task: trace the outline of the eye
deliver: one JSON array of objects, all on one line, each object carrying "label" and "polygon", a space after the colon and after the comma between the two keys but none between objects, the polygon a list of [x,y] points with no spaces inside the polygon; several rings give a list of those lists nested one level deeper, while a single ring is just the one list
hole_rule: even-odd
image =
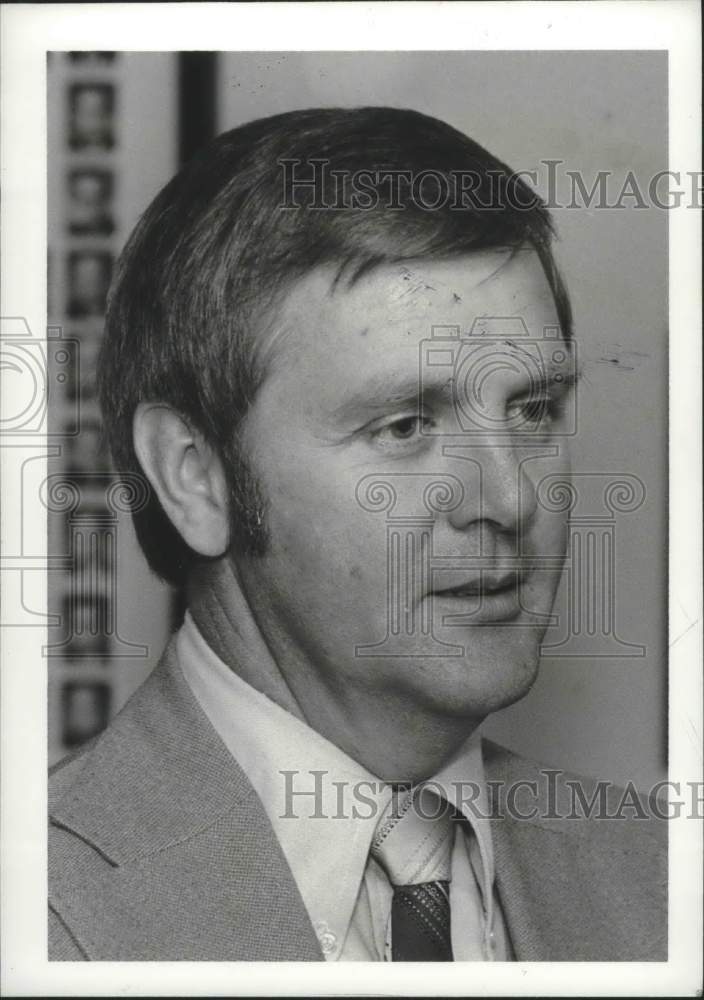
[{"label": "eye", "polygon": [[386,429],[391,437],[401,440],[406,440],[411,438],[421,431],[422,425],[422,418],[415,416],[408,416],[396,421],[389,425]]},{"label": "eye", "polygon": [[425,434],[429,433],[432,425],[432,419],[416,413],[402,416],[372,430],[371,434],[375,444],[381,447],[391,448],[421,442]]},{"label": "eye", "polygon": [[534,430],[538,428],[547,428],[563,415],[565,408],[565,401],[563,396],[540,395],[517,400],[508,407],[506,413],[507,418],[517,429]]}]

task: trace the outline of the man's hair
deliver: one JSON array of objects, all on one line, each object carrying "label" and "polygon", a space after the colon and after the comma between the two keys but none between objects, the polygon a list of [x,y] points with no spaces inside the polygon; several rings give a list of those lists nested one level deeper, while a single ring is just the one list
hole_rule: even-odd
[{"label": "man's hair", "polygon": [[[472,140],[444,122],[414,111],[382,107],[300,110],[254,121],[221,135],[207,146],[171,180],[147,209],[121,255],[109,299],[105,335],[99,366],[99,391],[107,440],[118,472],[142,472],[133,446],[133,416],[140,401],[161,401],[175,408],[221,457],[228,478],[233,547],[254,555],[266,549],[264,500],[238,441],[238,432],[265,374],[256,346],[290,285],[318,266],[333,266],[337,280],[352,285],[375,266],[420,258],[451,258],[486,249],[531,246],[537,251],[553,293],[564,337],[571,337],[570,303],[551,254],[552,225],[544,204],[519,176]],[[184,584],[196,556],[172,525],[152,492],[146,505],[133,513],[138,538],[153,571],[174,584]],[[445,194],[433,208],[421,199],[441,186]],[[407,180],[428,171],[425,190]],[[316,188],[298,183],[316,176]],[[366,196],[359,195],[359,178],[363,179]]]}]

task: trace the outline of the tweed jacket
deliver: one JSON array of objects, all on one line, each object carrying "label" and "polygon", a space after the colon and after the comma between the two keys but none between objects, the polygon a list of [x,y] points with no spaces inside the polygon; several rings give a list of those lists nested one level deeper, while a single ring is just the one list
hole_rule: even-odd
[{"label": "tweed jacket", "polygon": [[[49,960],[196,960],[323,961],[321,949],[292,875],[262,805],[246,777],[226,749],[191,692],[170,646],[155,671],[103,734],[53,770],[50,781],[49,874]],[[554,803],[527,819],[501,811],[492,822],[498,893],[515,957],[517,961],[662,960],[667,958],[666,835],[656,819],[545,818],[541,813],[564,816],[570,811]],[[485,741],[485,767],[490,789],[509,788],[517,782],[535,782],[540,790],[546,783],[539,766]],[[564,802],[569,774],[556,777],[557,802]],[[515,800],[521,813],[532,813],[520,796]],[[580,778],[586,795],[594,784]]]}]

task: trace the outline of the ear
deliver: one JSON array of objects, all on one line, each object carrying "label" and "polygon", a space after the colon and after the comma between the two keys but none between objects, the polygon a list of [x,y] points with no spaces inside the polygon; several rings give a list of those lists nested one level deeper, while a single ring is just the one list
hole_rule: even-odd
[{"label": "ear", "polygon": [[192,430],[180,414],[168,405],[159,403],[140,403],[136,410],[133,422],[134,447],[140,463],[166,514],[188,545],[199,554],[210,557],[220,556],[227,550],[229,543],[228,491],[220,459],[200,435]]}]

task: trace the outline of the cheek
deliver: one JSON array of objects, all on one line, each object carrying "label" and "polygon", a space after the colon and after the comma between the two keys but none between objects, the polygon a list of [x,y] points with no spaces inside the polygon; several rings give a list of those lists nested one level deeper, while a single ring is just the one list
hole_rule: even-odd
[{"label": "cheek", "polygon": [[341,495],[342,490],[335,487],[334,481],[322,482],[310,479],[304,483],[280,483],[270,500],[268,521],[273,554],[282,565],[287,564],[287,573],[298,573],[303,578],[313,579],[317,585],[344,592],[350,581],[361,587],[369,586],[381,573],[386,574],[386,534],[384,521],[365,511],[355,502],[354,494],[349,498]]},{"label": "cheek", "polygon": [[291,550],[304,550],[308,560],[318,560],[325,552],[325,558],[337,562],[337,552],[347,565],[353,559],[360,574],[367,561],[369,552],[382,544],[386,533],[383,519],[364,510],[356,499],[356,489],[360,474],[341,463],[330,462],[329,451],[322,458],[317,451],[294,451],[285,456],[271,456],[261,478],[268,498],[268,518],[272,539]]},{"label": "cheek", "polygon": [[326,531],[326,525],[307,537],[300,535],[290,543],[296,547],[286,553],[279,582],[287,591],[296,591],[296,601],[307,615],[323,607],[329,622],[334,620],[340,633],[349,634],[359,642],[358,628],[386,614],[387,600],[387,562],[384,537],[377,538],[375,533],[340,530],[340,523],[335,523],[334,530]]},{"label": "cheek", "polygon": [[[527,539],[529,543],[528,547],[533,555],[554,557],[564,555],[568,534],[568,511],[551,509],[538,499],[533,518],[526,526]],[[554,475],[553,469],[549,474]],[[559,472],[561,478],[563,473]]]}]

